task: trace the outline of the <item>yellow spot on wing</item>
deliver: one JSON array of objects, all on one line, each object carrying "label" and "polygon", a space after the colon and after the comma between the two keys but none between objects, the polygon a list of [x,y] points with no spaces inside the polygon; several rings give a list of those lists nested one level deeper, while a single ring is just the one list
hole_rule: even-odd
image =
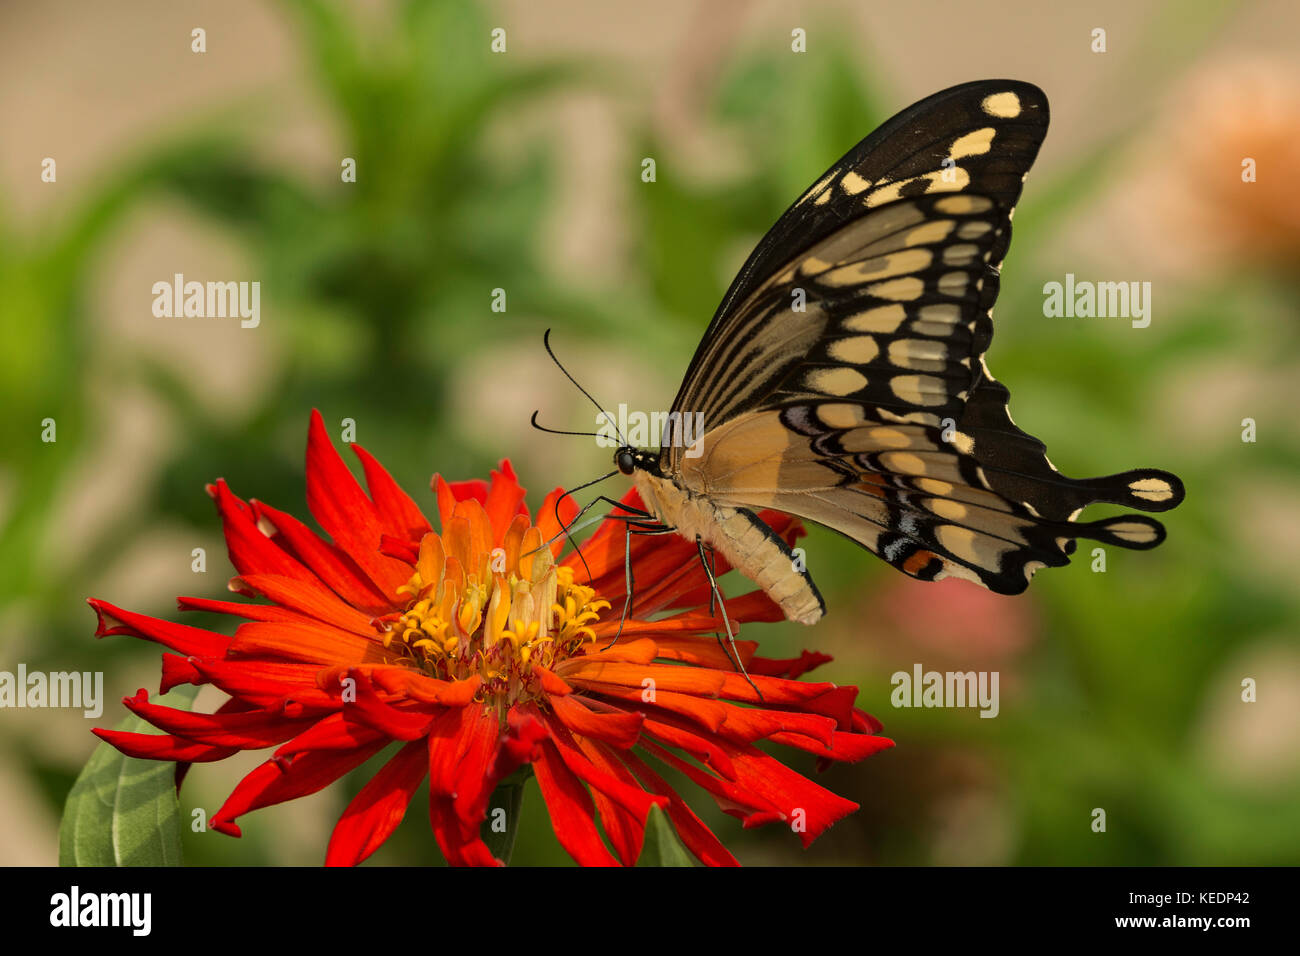
[{"label": "yellow spot on wing", "polygon": [[837,396],[844,396],[859,391],[867,385],[867,378],[854,369],[843,367],[830,369],[816,369],[808,373],[805,379],[806,386],[814,391]]},{"label": "yellow spot on wing", "polygon": [[912,339],[901,339],[889,343],[888,356],[890,362],[897,367],[927,371],[943,371],[947,365],[947,349],[942,342],[930,340]]},{"label": "yellow spot on wing", "polygon": [[1153,527],[1143,522],[1122,522],[1107,523],[1106,530],[1123,540],[1138,544],[1150,542],[1157,537],[1157,533]]},{"label": "yellow spot on wing", "polygon": [[900,303],[872,308],[847,317],[842,323],[843,328],[853,331],[890,333],[895,331],[906,317],[906,311]]},{"label": "yellow spot on wing", "polygon": [[955,224],[952,220],[933,220],[915,228],[908,232],[904,238],[904,245],[909,246],[939,242],[946,238],[952,230]]},{"label": "yellow spot on wing", "polygon": [[868,335],[864,335],[835,341],[828,346],[828,354],[836,360],[854,364],[866,364],[879,355],[879,348],[874,338]]},{"label": "yellow spot on wing", "polygon": [[961,271],[949,272],[941,277],[938,283],[938,289],[942,293],[956,297],[964,295],[968,284],[968,274]]},{"label": "yellow spot on wing", "polygon": [[960,503],[946,498],[927,499],[926,505],[934,514],[949,520],[961,520],[965,518],[968,509]]},{"label": "yellow spot on wing", "polygon": [[1173,497],[1173,491],[1168,482],[1158,478],[1151,477],[1132,482],[1128,486],[1131,493],[1136,497],[1155,502],[1166,501]]},{"label": "yellow spot on wing", "polygon": [[956,525],[939,525],[935,530],[935,537],[943,547],[959,559],[976,566],[991,569],[998,569],[1001,554],[1005,549],[998,546],[991,539],[978,535],[974,530]]},{"label": "yellow spot on wing", "polygon": [[961,318],[960,307],[952,302],[923,306],[919,311],[919,318],[925,321],[946,323],[955,325]]},{"label": "yellow spot on wing", "polygon": [[946,265],[958,266],[967,264],[979,254],[979,248],[973,243],[960,243],[947,247],[943,253],[943,260]]},{"label": "yellow spot on wing", "polygon": [[904,277],[870,285],[866,291],[877,298],[899,301],[909,301],[918,298],[924,290],[924,283],[917,277]]},{"label": "yellow spot on wing", "polygon": [[[969,172],[960,166],[955,166],[882,185],[867,194],[865,202],[870,209],[900,199],[902,195],[902,189],[914,183],[925,182],[925,193],[957,192],[967,187],[970,182]],[[944,173],[950,173],[950,178],[944,179]]]},{"label": "yellow spot on wing", "polygon": [[881,455],[880,460],[888,471],[902,475],[922,475],[925,471],[925,465],[922,459],[916,455],[905,452],[892,452]]},{"label": "yellow spot on wing", "polygon": [[924,491],[934,495],[947,496],[954,490],[954,485],[950,483],[930,478],[919,478],[916,483],[917,487]]},{"label": "yellow spot on wing", "polygon": [[958,238],[963,239],[973,239],[981,237],[991,231],[993,227],[990,223],[979,220],[973,220],[963,223],[959,228],[957,234]]},{"label": "yellow spot on wing", "polygon": [[929,406],[946,404],[949,396],[942,379],[926,375],[903,375],[893,377],[890,381],[891,388],[898,397],[911,404]]},{"label": "yellow spot on wing", "polygon": [[919,271],[929,266],[933,258],[933,253],[927,249],[911,249],[879,257],[832,270],[822,277],[822,281],[837,286],[846,285],[868,280],[885,278]]},{"label": "yellow spot on wing", "polygon": [[993,202],[986,197],[969,195],[945,196],[936,201],[934,207],[937,211],[950,214],[965,215],[983,212],[992,208]]},{"label": "yellow spot on wing", "polygon": [[1019,97],[1014,93],[1009,91],[990,95],[982,101],[981,108],[989,115],[1000,118],[1015,118],[1021,113],[1022,107]]},{"label": "yellow spot on wing", "polygon": [[958,138],[953,144],[949,153],[950,158],[955,160],[968,156],[979,155],[989,152],[995,133],[994,127],[986,127]]},{"label": "yellow spot on wing", "polygon": [[890,449],[902,449],[911,447],[912,443],[909,437],[902,432],[895,429],[883,427],[860,428],[846,434],[840,442],[845,451],[852,453],[867,452],[877,452]]},{"label": "yellow spot on wing", "polygon": [[949,437],[950,443],[964,454],[969,455],[974,454],[974,445],[973,438],[969,435],[955,430]]},{"label": "yellow spot on wing", "polygon": [[849,171],[841,178],[841,185],[845,192],[851,195],[855,195],[865,190],[871,185],[869,181],[855,172]]},{"label": "yellow spot on wing", "polygon": [[865,421],[865,415],[861,406],[849,403],[827,403],[818,406],[816,410],[817,415],[821,422],[829,428],[838,429],[849,429],[861,424]]}]

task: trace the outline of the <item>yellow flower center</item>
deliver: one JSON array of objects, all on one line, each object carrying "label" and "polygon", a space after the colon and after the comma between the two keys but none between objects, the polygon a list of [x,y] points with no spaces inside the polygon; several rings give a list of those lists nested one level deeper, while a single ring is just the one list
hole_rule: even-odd
[{"label": "yellow flower center", "polygon": [[596,639],[593,626],[610,602],[598,598],[594,589],[575,583],[572,568],[556,566],[539,530],[521,518],[511,527],[502,546],[487,552],[474,534],[426,534],[422,541],[416,571],[400,591],[411,598],[401,613],[388,616],[382,624],[384,646],[398,651],[403,660],[442,680],[462,680],[477,675],[483,680],[482,700],[506,708],[520,699],[541,696],[533,668],[539,665],[549,669]]}]

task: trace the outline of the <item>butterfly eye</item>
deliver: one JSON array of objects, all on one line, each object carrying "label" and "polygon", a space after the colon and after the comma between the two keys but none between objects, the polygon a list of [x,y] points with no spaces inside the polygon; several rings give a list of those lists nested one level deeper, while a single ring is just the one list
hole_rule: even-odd
[{"label": "butterfly eye", "polygon": [[629,476],[633,473],[635,466],[635,457],[630,449],[624,448],[616,452],[615,461],[616,465],[620,472]]}]

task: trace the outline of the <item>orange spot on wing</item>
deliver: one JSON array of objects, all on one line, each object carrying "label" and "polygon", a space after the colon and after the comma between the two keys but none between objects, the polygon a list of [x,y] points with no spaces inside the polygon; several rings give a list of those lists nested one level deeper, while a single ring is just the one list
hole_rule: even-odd
[{"label": "orange spot on wing", "polygon": [[903,565],[903,570],[910,575],[915,575],[922,571],[929,563],[937,557],[934,553],[924,550],[918,550],[905,561]]},{"label": "orange spot on wing", "polygon": [[884,489],[888,486],[886,477],[876,472],[873,472],[860,474],[857,487],[861,490],[874,496],[884,498]]}]

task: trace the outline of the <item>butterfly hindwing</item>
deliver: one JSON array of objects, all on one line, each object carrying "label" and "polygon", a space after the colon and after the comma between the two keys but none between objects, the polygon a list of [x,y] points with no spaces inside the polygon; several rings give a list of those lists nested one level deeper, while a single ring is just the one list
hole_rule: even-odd
[{"label": "butterfly hindwing", "polygon": [[982,81],[938,93],[894,118],[853,149],[792,206],[757,248],[731,287],[693,360],[673,409],[704,417],[703,457],[691,459],[680,444],[666,443],[661,465],[694,492],[734,506],[781,509],[846,533],[902,571],[920,578],[961,576],[1006,594],[1023,590],[1036,567],[1065,564],[1078,536],[1126,547],[1153,547],[1165,534],[1157,521],[1135,515],[1076,525],[1079,510],[1099,500],[1156,512],[1176,506],[1184,494],[1176,476],[1150,468],[1092,480],[1069,480],[1050,465],[1043,443],[1014,426],[1007,406],[1008,392],[991,374],[983,357],[992,337],[999,264],[1009,245],[1013,207],[1047,128],[1047,102],[1036,86],[1008,81]]},{"label": "butterfly hindwing", "polygon": [[[1182,487],[1172,475],[1148,469],[1082,482],[1068,479],[1049,467],[1040,478],[982,463],[978,457],[955,450],[939,427],[867,421],[858,406],[830,402],[748,413],[705,435],[701,457],[683,459],[681,475],[690,489],[706,487],[713,501],[756,510],[771,508],[820,523],[849,536],[904,573],[930,581],[953,576],[971,580],[1000,593],[1020,593],[1038,567],[1065,565],[1080,536],[1127,548],[1151,548],[1164,539],[1163,527],[1146,516],[1125,516],[1078,524],[1072,518],[1087,502],[1110,501],[1160,511],[1181,499]],[[1029,490],[1028,501],[1009,496],[1004,485],[1009,481]]]}]

